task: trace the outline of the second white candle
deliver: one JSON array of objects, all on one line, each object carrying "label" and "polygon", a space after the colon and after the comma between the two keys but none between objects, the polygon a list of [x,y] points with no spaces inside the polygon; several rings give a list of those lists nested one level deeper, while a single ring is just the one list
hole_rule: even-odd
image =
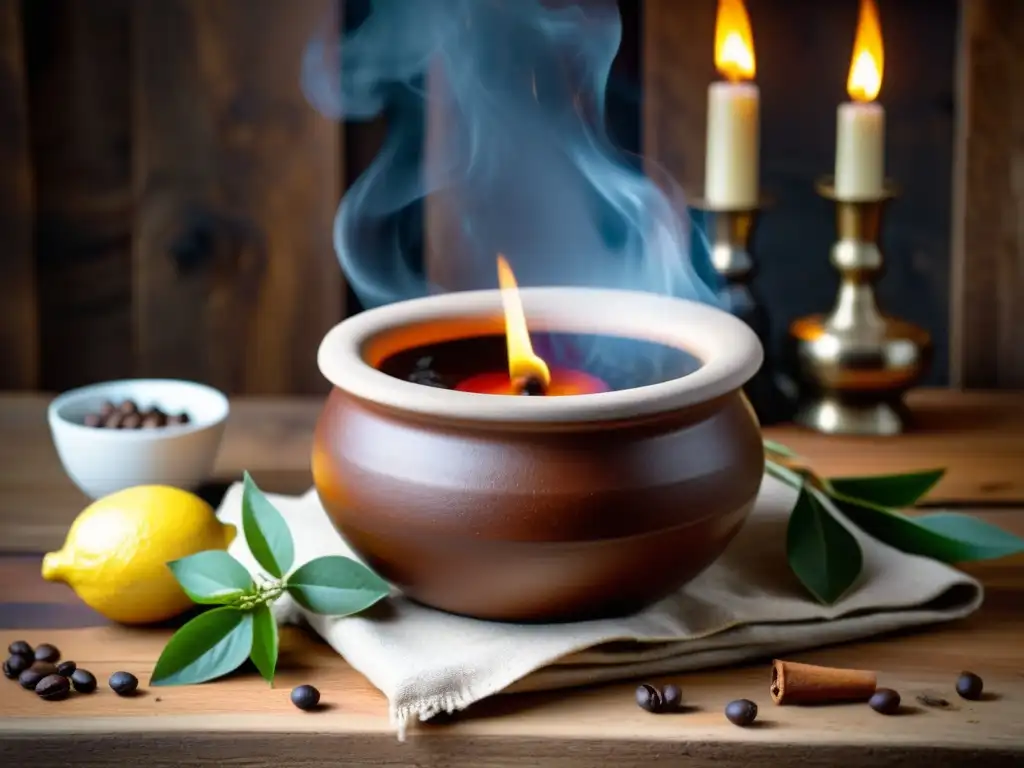
[{"label": "second white candle", "polygon": [[885,111],[880,104],[873,102],[848,102],[840,105],[837,111],[837,135],[835,173],[835,194],[837,199],[852,200],[871,200],[880,198],[884,191],[885,166],[884,157],[885,131]]}]

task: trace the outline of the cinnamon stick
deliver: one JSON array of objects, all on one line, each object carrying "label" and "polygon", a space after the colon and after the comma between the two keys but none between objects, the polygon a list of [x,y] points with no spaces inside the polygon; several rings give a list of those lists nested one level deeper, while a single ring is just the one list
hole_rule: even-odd
[{"label": "cinnamon stick", "polygon": [[867,701],[874,693],[877,686],[876,673],[872,671],[826,667],[779,660],[774,660],[770,690],[772,699],[777,705]]}]

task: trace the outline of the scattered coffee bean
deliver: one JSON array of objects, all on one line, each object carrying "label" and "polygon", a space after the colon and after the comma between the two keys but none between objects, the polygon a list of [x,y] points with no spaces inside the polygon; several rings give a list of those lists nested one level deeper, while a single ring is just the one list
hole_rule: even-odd
[{"label": "scattered coffee bean", "polygon": [[943,698],[926,694],[917,696],[916,700],[923,705],[934,708],[948,708],[951,704]]},{"label": "scattered coffee bean", "polygon": [[17,678],[17,676],[10,668],[7,660],[5,660],[2,666],[2,670],[5,677],[12,680]]},{"label": "scattered coffee bean", "polygon": [[983,688],[983,681],[979,676],[971,672],[962,672],[956,683],[956,690],[959,696],[968,700],[978,700],[981,696]]},{"label": "scattered coffee bean", "polygon": [[6,663],[11,672],[13,677],[17,677],[22,672],[31,667],[35,663],[31,657],[18,654],[10,656]]},{"label": "scattered coffee bean", "polygon": [[62,662],[57,665],[56,673],[64,677],[70,677],[75,671],[77,667],[75,662],[70,660]]},{"label": "scattered coffee bean", "polygon": [[666,684],[662,689],[660,693],[662,705],[662,710],[667,711],[673,711],[678,710],[681,704],[681,691],[678,686],[671,684]]},{"label": "scattered coffee bean", "polygon": [[893,689],[885,688],[878,688],[868,701],[869,706],[874,710],[882,714],[889,715],[897,713],[900,708],[901,698],[899,693]]},{"label": "scattered coffee bean", "polygon": [[63,699],[67,697],[70,690],[70,684],[67,678],[58,674],[54,674],[44,677],[39,681],[34,690],[42,699],[54,701]]},{"label": "scattered coffee bean", "polygon": [[636,688],[635,695],[637,705],[646,711],[654,713],[661,711],[662,705],[662,701],[661,694],[656,687],[648,684],[641,684]]},{"label": "scattered coffee bean", "polygon": [[31,664],[30,668],[40,673],[44,676],[52,674],[56,674],[56,664],[49,662],[36,661]]},{"label": "scattered coffee bean", "polygon": [[735,725],[740,726],[747,726],[754,722],[758,713],[758,708],[755,702],[744,699],[730,701],[726,706],[725,711],[725,715],[728,720]]},{"label": "scattered coffee bean", "polygon": [[290,697],[292,704],[301,710],[307,711],[314,709],[319,704],[320,698],[320,693],[318,689],[311,685],[300,685],[291,691]]},{"label": "scattered coffee bean", "polygon": [[60,658],[60,653],[59,649],[51,644],[45,643],[36,647],[34,656],[36,661],[52,663],[56,663]]},{"label": "scattered coffee bean", "polygon": [[22,671],[17,680],[21,686],[27,690],[34,690],[37,684],[48,675],[33,667]]},{"label": "scattered coffee bean", "polygon": [[34,657],[34,650],[30,644],[23,640],[19,640],[9,644],[8,651],[9,655],[19,655],[31,657]]},{"label": "scattered coffee bean", "polygon": [[135,693],[138,686],[138,681],[137,677],[130,673],[123,671],[117,671],[111,675],[108,682],[111,689],[120,696],[127,696]]},{"label": "scattered coffee bean", "polygon": [[71,676],[71,682],[75,690],[81,693],[91,693],[95,691],[97,687],[97,681],[94,675],[87,670],[80,668],[76,668]]}]

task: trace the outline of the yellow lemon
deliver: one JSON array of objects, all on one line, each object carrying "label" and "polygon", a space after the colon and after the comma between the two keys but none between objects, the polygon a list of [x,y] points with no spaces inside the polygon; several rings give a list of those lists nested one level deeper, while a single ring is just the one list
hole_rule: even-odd
[{"label": "yellow lemon", "polygon": [[194,494],[167,486],[148,485],[128,488],[97,500],[80,513],[70,528],[62,549],[45,555],[42,566],[42,577],[49,581],[66,583],[89,606],[111,620],[126,624],[143,624],[166,620],[180,614],[192,605],[167,566],[168,562],[206,550],[227,548],[236,534],[234,526],[221,523],[210,505]]}]

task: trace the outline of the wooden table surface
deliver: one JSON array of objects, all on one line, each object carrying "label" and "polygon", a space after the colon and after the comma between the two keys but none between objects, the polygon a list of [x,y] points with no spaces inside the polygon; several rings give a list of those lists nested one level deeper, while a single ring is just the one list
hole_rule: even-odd
[{"label": "wooden table surface", "polygon": [[[43,701],[0,677],[0,755],[0,765],[187,765],[308,766],[367,765],[468,766],[530,765],[580,768],[598,766],[804,764],[813,766],[1024,765],[1024,556],[964,566],[986,585],[985,606],[972,618],[932,628],[799,654],[794,660],[878,670],[880,685],[898,688],[908,706],[902,715],[884,718],[862,704],[811,708],[774,706],[769,698],[770,662],[653,680],[679,684],[690,707],[684,714],[652,716],[633,704],[635,682],[542,694],[498,695],[443,723],[418,725],[401,744],[388,724],[385,698],[327,647],[298,629],[285,629],[280,674],[273,689],[250,674],[202,686],[145,690],[140,697],[120,699],[107,689],[57,703]],[[56,544],[85,501],[62,474],[45,427],[45,397],[0,395],[0,549],[0,647],[22,637],[32,643],[50,641],[103,680],[118,668],[133,672],[145,683],[170,630],[134,630],[111,626],[80,603],[67,588],[40,580],[39,553]],[[856,474],[938,466],[951,468],[932,500],[966,508],[1022,536],[1024,528],[1024,396],[920,392],[912,400],[922,422],[918,433],[887,440],[822,438],[790,427],[765,432],[802,452],[825,474]],[[246,400],[235,403],[216,474],[228,481],[245,467],[270,491],[295,492],[307,489],[310,430],[320,403],[308,400]],[[304,681],[318,685],[328,706],[321,712],[301,713],[287,702],[289,688]],[[725,702],[749,697],[761,707],[758,727],[735,728],[721,716]],[[961,701],[952,690],[957,674],[967,668],[983,676],[989,696],[978,702]],[[947,708],[924,707],[916,698],[927,694],[948,700]]]}]

